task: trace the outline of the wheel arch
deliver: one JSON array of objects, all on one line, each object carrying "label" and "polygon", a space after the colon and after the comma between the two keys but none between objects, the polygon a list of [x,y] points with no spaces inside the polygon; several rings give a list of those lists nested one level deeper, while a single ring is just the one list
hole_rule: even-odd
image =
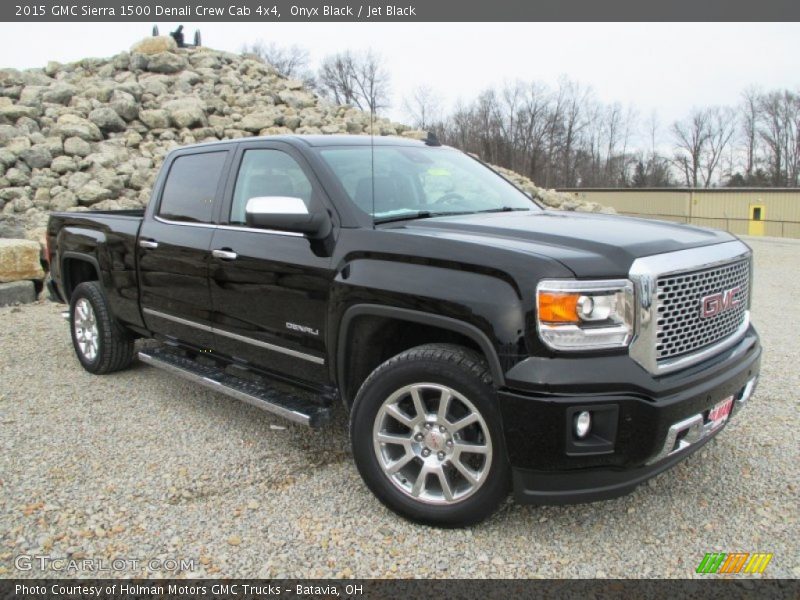
[{"label": "wheel arch", "polygon": [[81,283],[88,281],[100,281],[101,270],[98,261],[94,256],[83,253],[71,251],[64,251],[61,256],[61,275],[64,298],[68,302],[75,288]]},{"label": "wheel arch", "polygon": [[505,381],[504,374],[496,349],[487,335],[475,325],[450,317],[404,308],[370,304],[358,304],[348,308],[343,315],[339,330],[336,355],[336,378],[342,399],[347,407],[351,406],[356,390],[350,390],[352,382],[348,382],[349,372],[349,362],[348,358],[352,331],[356,325],[355,320],[364,317],[375,317],[401,323],[409,323],[433,328],[460,336],[470,341],[488,363],[494,388],[502,387]]}]

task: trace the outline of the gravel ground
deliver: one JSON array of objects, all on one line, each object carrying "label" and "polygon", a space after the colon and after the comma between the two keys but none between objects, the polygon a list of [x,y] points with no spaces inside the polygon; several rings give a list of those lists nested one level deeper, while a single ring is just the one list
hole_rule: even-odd
[{"label": "gravel ground", "polygon": [[[60,306],[51,303],[0,309],[0,576],[42,576],[38,570],[17,572],[14,557],[31,554],[79,558],[194,559],[193,576],[284,577],[690,577],[706,551],[774,552],[765,577],[800,577],[800,545],[797,538],[800,461],[796,389],[800,388],[800,323],[791,298],[800,297],[800,242],[750,239],[756,254],[754,317],[765,346],[761,385],[751,405],[702,451],[623,498],[594,504],[563,507],[518,506],[509,502],[490,520],[472,529],[448,531],[410,524],[384,509],[361,482],[350,457],[344,420],[341,416],[331,431],[316,432],[280,421],[256,409],[140,364],[125,372],[98,378],[83,371],[74,357]],[[143,572],[127,569],[115,575],[130,576]]]}]

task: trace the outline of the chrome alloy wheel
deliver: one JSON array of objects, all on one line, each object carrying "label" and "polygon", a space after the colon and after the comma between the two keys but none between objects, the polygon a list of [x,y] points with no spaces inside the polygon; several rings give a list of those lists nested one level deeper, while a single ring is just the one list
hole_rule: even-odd
[{"label": "chrome alloy wheel", "polygon": [[80,298],[75,305],[73,316],[73,326],[76,340],[81,354],[89,361],[94,361],[98,354],[99,334],[96,318],[92,305],[86,298]]},{"label": "chrome alloy wheel", "polygon": [[373,427],[373,444],[376,456],[384,473],[395,486],[407,495],[426,504],[449,505],[461,501],[475,493],[486,482],[492,459],[492,442],[486,422],[472,403],[457,391],[444,385],[429,383],[418,383],[403,387],[389,396],[378,410]]}]

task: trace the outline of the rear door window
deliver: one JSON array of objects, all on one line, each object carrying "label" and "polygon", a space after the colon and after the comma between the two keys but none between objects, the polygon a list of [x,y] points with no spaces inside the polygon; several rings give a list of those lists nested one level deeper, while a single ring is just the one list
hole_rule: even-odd
[{"label": "rear door window", "polygon": [[171,166],[161,199],[158,215],[163,218],[176,221],[209,223],[213,220],[214,204],[228,151],[222,151],[180,156],[174,160]]}]

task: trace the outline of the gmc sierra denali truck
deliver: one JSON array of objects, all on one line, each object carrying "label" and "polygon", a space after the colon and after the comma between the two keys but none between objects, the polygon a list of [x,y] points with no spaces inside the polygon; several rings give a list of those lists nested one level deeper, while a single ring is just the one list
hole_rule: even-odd
[{"label": "gmc sierra denali truck", "polygon": [[732,235],[708,229],[616,216],[543,210],[532,199],[481,162],[435,141],[340,136],[290,137],[215,142],[177,149],[167,156],[145,211],[55,213],[49,221],[50,293],[68,303],[71,334],[78,361],[90,373],[103,374],[126,368],[133,361],[135,338],[156,338],[137,347],[139,360],[309,427],[324,427],[339,402],[349,414],[353,458],[366,485],[387,507],[412,520],[443,526],[462,526],[486,518],[513,488],[516,501],[536,503],[583,502],[619,496],[708,443],[751,398],[759,374],[761,347],[749,319],[752,270],[751,250]]}]

